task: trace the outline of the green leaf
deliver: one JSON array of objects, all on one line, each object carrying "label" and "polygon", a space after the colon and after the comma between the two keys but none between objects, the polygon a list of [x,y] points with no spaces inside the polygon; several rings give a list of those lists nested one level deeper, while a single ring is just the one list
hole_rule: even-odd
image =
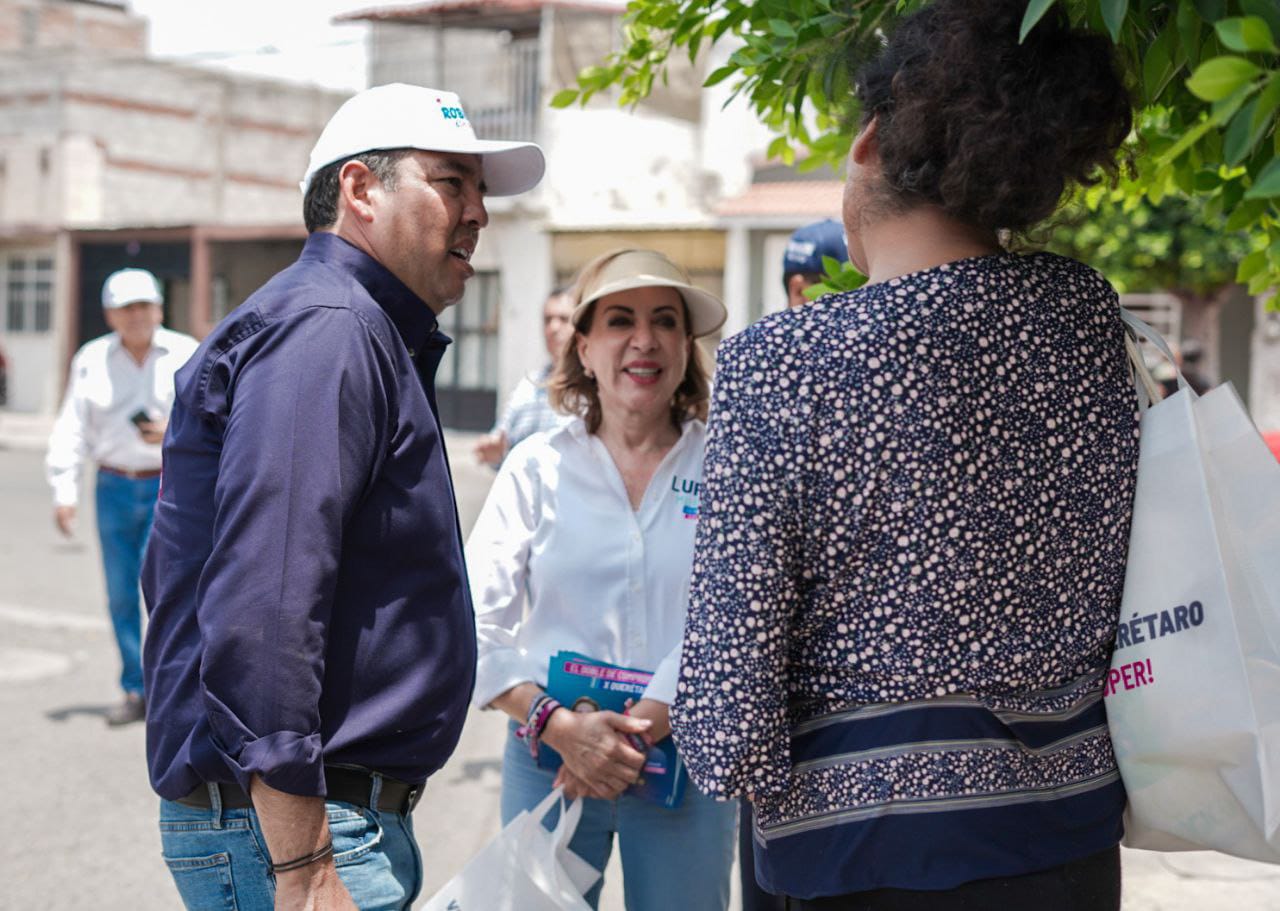
[{"label": "green leaf", "polygon": [[797,33],[793,25],[789,22],[779,19],[769,19],[769,26],[774,35],[785,38],[795,38]]},{"label": "green leaf", "polygon": [[1216,32],[1223,43],[1228,49],[1242,53],[1253,52],[1278,53],[1270,29],[1264,20],[1255,16],[1226,18],[1215,23]]},{"label": "green leaf", "polygon": [[1234,209],[1227,221],[1225,226],[1228,231],[1239,231],[1252,224],[1266,211],[1267,207],[1265,200],[1250,200],[1244,202]]},{"label": "green leaf", "polygon": [[1103,20],[1112,39],[1113,43],[1119,43],[1121,30],[1129,5],[1129,0],[1101,0],[1101,9]]},{"label": "green leaf", "polygon": [[1259,83],[1247,83],[1224,99],[1214,102],[1211,108],[1211,121],[1218,126],[1225,126],[1241,107],[1248,98],[1259,89]]},{"label": "green leaf", "polygon": [[1254,131],[1262,130],[1270,121],[1275,111],[1280,105],[1280,72],[1272,74],[1266,86],[1258,97],[1250,129]]},{"label": "green leaf", "polygon": [[[1247,290],[1250,295],[1256,296],[1268,291],[1274,286],[1275,278],[1269,271],[1260,273],[1250,280]],[[1274,306],[1269,306],[1269,309],[1275,309]]]},{"label": "green leaf", "polygon": [[1199,193],[1209,193],[1219,188],[1222,184],[1222,179],[1215,170],[1207,169],[1196,173],[1193,179],[1193,187]]},{"label": "green leaf", "polygon": [[568,88],[558,92],[551,98],[550,105],[553,108],[565,108],[571,105],[578,99],[580,92],[576,89]]},{"label": "green leaf", "polygon": [[1266,250],[1259,250],[1244,257],[1238,265],[1236,273],[1236,281],[1242,283],[1248,282],[1254,276],[1266,268],[1268,264]]},{"label": "green leaf", "polygon": [[1182,54],[1190,66],[1194,67],[1199,61],[1200,47],[1199,36],[1202,24],[1191,0],[1180,0],[1176,18],[1180,47]]},{"label": "green leaf", "polygon": [[1246,15],[1257,16],[1267,22],[1272,36],[1280,35],[1280,5],[1273,0],[1240,0],[1240,8]]},{"label": "green leaf", "polygon": [[704,89],[713,86],[723,81],[732,75],[740,71],[739,67],[732,64],[720,67],[711,73],[702,84]]},{"label": "green leaf", "polygon": [[1225,16],[1225,0],[1194,0],[1195,6],[1202,19],[1210,23],[1216,22]]},{"label": "green leaf", "polygon": [[1224,137],[1223,157],[1226,164],[1233,167],[1242,163],[1252,152],[1270,125],[1270,118],[1257,119],[1257,109],[1263,100],[1260,96],[1241,109],[1231,122]]},{"label": "green leaf", "polygon": [[1021,24],[1019,36],[1019,43],[1023,42],[1032,29],[1048,11],[1056,0],[1029,0]]},{"label": "green leaf", "polygon": [[1245,199],[1259,199],[1280,196],[1280,158],[1273,158],[1267,166],[1258,174],[1249,190],[1245,194]]},{"label": "green leaf", "polygon": [[1176,33],[1171,22],[1160,34],[1150,47],[1143,60],[1143,86],[1147,103],[1151,103],[1160,96],[1172,75],[1174,68],[1172,57],[1172,51]]},{"label": "green leaf", "polygon": [[1157,163],[1157,168],[1162,169],[1179,157],[1196,142],[1210,129],[1214,126],[1212,120],[1205,120],[1195,126],[1185,131],[1175,144],[1160,157]]},{"label": "green leaf", "polygon": [[1202,63],[1187,81],[1187,86],[1193,94],[1205,101],[1217,101],[1228,97],[1262,73],[1261,69],[1249,60],[1233,56],[1220,56]]}]

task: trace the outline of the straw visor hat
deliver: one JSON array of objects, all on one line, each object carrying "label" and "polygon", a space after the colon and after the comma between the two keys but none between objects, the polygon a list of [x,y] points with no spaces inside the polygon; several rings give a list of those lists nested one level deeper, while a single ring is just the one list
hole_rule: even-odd
[{"label": "straw visor hat", "polygon": [[699,337],[713,333],[723,325],[727,317],[726,307],[715,296],[692,285],[690,278],[681,268],[661,254],[653,250],[620,250],[594,274],[586,277],[586,282],[581,289],[580,299],[572,314],[572,320],[575,326],[579,324],[590,304],[609,294],[645,287],[671,287],[679,292],[688,309],[691,335]]}]

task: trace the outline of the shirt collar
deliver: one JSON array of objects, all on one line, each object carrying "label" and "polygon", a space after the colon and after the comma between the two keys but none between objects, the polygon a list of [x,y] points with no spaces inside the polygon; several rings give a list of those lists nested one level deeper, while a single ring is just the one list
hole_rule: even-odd
[{"label": "shirt collar", "polygon": [[[167,330],[162,326],[156,326],[148,351],[148,359],[153,351],[166,353],[171,349],[165,336]],[[117,352],[124,352],[122,341],[118,332],[110,332],[108,347],[108,355],[113,355]]]},{"label": "shirt collar", "polygon": [[[588,432],[583,419],[580,416],[576,416],[566,423],[565,428],[571,436],[580,441],[586,441],[594,435]],[[690,431],[694,427],[696,420],[691,418],[682,422],[680,426],[680,436],[671,449],[677,450],[685,446],[690,436]]]},{"label": "shirt collar", "polygon": [[438,332],[438,321],[430,307],[416,295],[384,266],[366,253],[336,234],[317,231],[308,236],[300,259],[328,263],[350,274],[388,315],[410,351],[419,352],[430,338],[438,345],[437,335],[447,344],[448,338]]}]

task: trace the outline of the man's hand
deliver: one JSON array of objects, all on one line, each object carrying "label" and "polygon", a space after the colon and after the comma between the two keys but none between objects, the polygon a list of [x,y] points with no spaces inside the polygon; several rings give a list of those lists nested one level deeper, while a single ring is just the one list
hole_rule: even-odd
[{"label": "man's hand", "polygon": [[[252,782],[250,795],[267,843],[267,848],[273,863],[283,863],[312,853],[324,847],[330,838],[324,798],[302,797],[276,790],[255,777]],[[338,875],[332,854],[297,870],[276,874],[276,891],[274,908],[278,911],[359,911]]]},{"label": "man's hand", "polygon": [[54,520],[56,526],[63,536],[68,537],[72,537],[75,529],[75,524],[77,509],[76,505],[61,505],[54,508]]},{"label": "man's hand", "polygon": [[496,431],[479,439],[473,447],[473,453],[478,462],[493,466],[500,464],[506,453],[508,446],[506,434],[502,431]]},{"label": "man's hand", "polygon": [[167,427],[167,420],[151,421],[141,422],[136,425],[144,442],[149,444],[158,445],[163,442],[164,434]]}]

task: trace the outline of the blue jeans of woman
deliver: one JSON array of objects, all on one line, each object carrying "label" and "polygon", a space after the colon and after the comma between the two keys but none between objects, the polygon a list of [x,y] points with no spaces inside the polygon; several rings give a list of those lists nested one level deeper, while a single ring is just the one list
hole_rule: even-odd
[{"label": "blue jeans of woman", "polygon": [[[614,800],[585,799],[581,820],[569,848],[597,869],[604,871],[617,835],[622,865],[626,911],[671,911],[675,909],[722,911],[728,907],[731,870],[736,842],[737,802],[718,802],[701,793],[690,783],[680,806],[671,810],[626,794]],[[522,810],[530,810],[552,790],[554,772],[537,767],[526,746],[514,737],[514,723],[508,734],[503,764],[501,813],[504,826]],[[596,884],[585,897],[593,909],[597,907],[603,882]],[[553,810],[544,823],[553,828],[559,811]]]},{"label": "blue jeans of woman", "polygon": [[100,471],[97,476],[95,503],[110,615],[122,664],[120,683],[126,693],[142,694],[143,690],[141,659],[141,613],[139,579],[142,559],[150,532],[160,483],[160,478],[133,479]]},{"label": "blue jeans of woman", "polygon": [[[194,808],[162,799],[159,824],[162,853],[185,907],[194,911],[273,911],[275,884],[269,869],[270,858],[256,812],[250,809],[223,809],[212,791],[214,805],[211,809]],[[361,911],[403,911],[409,909],[422,884],[422,866],[409,815],[375,811],[346,802],[330,801],[326,803],[329,828],[334,842],[334,862],[344,885]],[[381,779],[375,776],[371,803],[376,805]]]}]

